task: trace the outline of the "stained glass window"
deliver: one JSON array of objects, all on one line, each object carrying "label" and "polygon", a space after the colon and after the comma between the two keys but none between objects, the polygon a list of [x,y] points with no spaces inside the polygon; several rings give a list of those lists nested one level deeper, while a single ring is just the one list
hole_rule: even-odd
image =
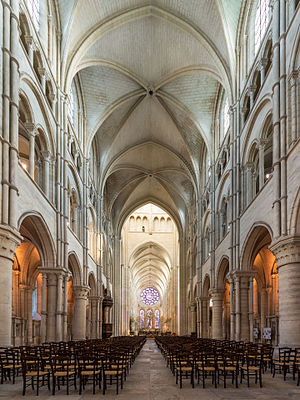
[{"label": "stained glass window", "polygon": [[72,123],[73,123],[74,119],[74,97],[72,89],[71,89],[69,93],[68,100],[68,116]]},{"label": "stained glass window", "polygon": [[141,294],[141,298],[143,302],[147,305],[151,306],[157,303],[159,299],[159,295],[158,291],[154,288],[149,287],[149,288],[144,289]]},{"label": "stained glass window", "polygon": [[153,315],[152,315],[153,313],[151,309],[150,308],[147,312],[147,329],[152,329]]},{"label": "stained glass window", "polygon": [[159,318],[160,314],[159,310],[156,310],[155,313],[155,329],[159,329]]},{"label": "stained glass window", "polygon": [[224,128],[224,134],[225,136],[227,132],[229,127],[230,121],[229,108],[229,104],[228,99],[227,97],[225,102],[223,114]]},{"label": "stained glass window", "polygon": [[145,318],[145,314],[144,310],[140,310],[140,328],[143,329],[144,329],[145,325],[145,321],[144,316]]},{"label": "stained glass window", "polygon": [[270,20],[270,0],[258,0],[256,13],[255,20],[255,54],[256,54],[264,37],[266,30]]}]

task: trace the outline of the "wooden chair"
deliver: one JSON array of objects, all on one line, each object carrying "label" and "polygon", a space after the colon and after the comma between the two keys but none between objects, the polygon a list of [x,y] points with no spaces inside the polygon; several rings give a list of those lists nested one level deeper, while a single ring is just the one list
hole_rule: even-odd
[{"label": "wooden chair", "polygon": [[22,366],[18,349],[6,349],[5,352],[0,355],[1,370],[3,371],[3,376],[1,373],[1,383],[3,383],[3,377],[8,378],[10,381],[12,376],[12,384],[16,383],[15,382],[15,378],[21,370]]},{"label": "wooden chair", "polygon": [[218,365],[218,382],[219,384],[220,375],[223,379],[224,384],[224,388],[226,388],[226,380],[228,376],[231,377],[232,383],[233,385],[235,381],[235,387],[238,388],[238,384],[239,364],[239,360],[235,354],[236,353],[230,352],[224,352],[223,355],[223,361],[222,365]]},{"label": "wooden chair", "polygon": [[116,394],[120,393],[119,392],[119,383],[123,390],[123,383],[126,366],[123,355],[111,353],[107,357],[103,370],[103,394],[105,394],[109,379],[109,383],[111,386],[114,382],[116,385]]},{"label": "wooden chair", "polygon": [[182,387],[182,379],[190,379],[193,389],[194,387],[194,368],[193,361],[190,357],[191,353],[188,351],[181,351],[183,352],[178,352],[177,355],[175,367],[176,380],[176,384],[178,384],[178,377],[179,379],[179,383],[181,389]]},{"label": "wooden chair", "polygon": [[197,363],[197,381],[199,385],[200,381],[201,380],[202,380],[203,388],[205,388],[205,382],[208,377],[211,377],[212,380],[212,384],[214,384],[216,389],[217,385],[217,355],[214,353],[203,350],[201,353],[200,360],[201,361]]},{"label": "wooden chair", "polygon": [[241,370],[241,374],[240,381],[242,384],[243,378],[247,377],[247,384],[249,388],[250,386],[250,379],[251,377],[255,377],[255,382],[257,385],[258,378],[259,380],[260,387],[262,387],[262,382],[263,360],[263,353],[253,352],[249,352],[246,356],[244,365],[242,365]]},{"label": "wooden chair", "polygon": [[101,367],[99,366],[98,359],[94,354],[79,354],[77,361],[78,368],[79,384],[79,394],[82,395],[82,389],[84,389],[89,380],[92,380],[93,390],[93,394],[95,394],[96,383],[98,383],[100,390],[101,386]]},{"label": "wooden chair", "polygon": [[28,355],[23,355],[21,359],[22,364],[23,386],[23,395],[25,395],[27,386],[31,386],[33,391],[36,384],[36,394],[39,395],[39,388],[45,385],[45,381],[47,382],[48,390],[50,390],[50,370],[44,370],[44,361],[36,357]]},{"label": "wooden chair", "polygon": [[274,361],[273,361],[272,365],[273,371],[273,379],[276,373],[276,372],[281,373],[283,372],[284,380],[286,380],[286,375],[290,367],[290,362],[291,348],[287,348],[285,347],[283,348],[279,348],[279,358]]},{"label": "wooden chair", "polygon": [[52,395],[55,395],[56,385],[59,391],[62,385],[66,385],[67,389],[67,395],[69,395],[69,390],[70,384],[73,384],[76,390],[76,363],[70,354],[65,354],[59,353],[62,355],[52,357],[51,359],[52,385]]}]

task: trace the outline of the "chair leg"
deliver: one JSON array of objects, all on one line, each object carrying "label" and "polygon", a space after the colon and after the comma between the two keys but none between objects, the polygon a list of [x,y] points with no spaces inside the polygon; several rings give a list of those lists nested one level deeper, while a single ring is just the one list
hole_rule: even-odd
[{"label": "chair leg", "polygon": [[56,378],[54,374],[53,373],[52,386],[52,395],[55,395],[55,390],[56,382]]},{"label": "chair leg", "polygon": [[103,396],[105,394],[106,386],[106,376],[104,373],[103,378]]},{"label": "chair leg", "polygon": [[259,380],[260,388],[262,388],[262,374],[260,369],[259,374]]},{"label": "chair leg", "polygon": [[22,395],[24,396],[26,391],[26,376],[23,376],[23,391]]}]

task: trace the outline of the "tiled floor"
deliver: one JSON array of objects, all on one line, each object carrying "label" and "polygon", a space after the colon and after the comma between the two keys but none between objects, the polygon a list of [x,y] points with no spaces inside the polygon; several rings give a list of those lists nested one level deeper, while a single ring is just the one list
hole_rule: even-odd
[{"label": "tiled floor", "polygon": [[[146,343],[131,370],[123,389],[118,396],[115,393],[115,386],[109,388],[105,396],[98,390],[94,396],[89,386],[80,397],[73,388],[68,397],[64,388],[55,397],[55,399],[96,399],[100,397],[109,399],[128,400],[189,400],[193,399],[212,400],[256,399],[261,400],[269,399],[276,400],[300,400],[300,386],[296,387],[296,382],[289,378],[285,383],[281,376],[272,379],[269,372],[263,376],[263,388],[261,389],[252,382],[251,387],[247,388],[246,384],[240,385],[238,389],[229,386],[226,390],[221,385],[216,389],[210,385],[204,390],[199,384],[193,389],[188,381],[184,381],[182,390],[177,386],[174,377],[168,368],[166,368],[164,359],[152,339]],[[24,398],[21,393],[21,379],[18,377],[18,383],[14,385],[5,383],[0,386],[0,399],[37,399],[35,395],[29,388]],[[43,399],[53,399],[53,398],[46,388],[42,388],[39,397]]]}]

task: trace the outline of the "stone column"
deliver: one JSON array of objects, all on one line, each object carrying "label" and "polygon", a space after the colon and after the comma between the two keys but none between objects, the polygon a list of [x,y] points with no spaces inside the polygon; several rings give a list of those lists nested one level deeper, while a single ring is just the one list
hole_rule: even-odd
[{"label": "stone column", "polygon": [[50,152],[48,151],[43,151],[42,153],[43,161],[42,159],[43,165],[43,188],[44,192],[47,197],[49,196],[49,168],[50,156]]},{"label": "stone column", "polygon": [[254,102],[254,95],[256,88],[256,86],[252,85],[254,86],[250,86],[248,89],[248,93],[250,98],[250,110],[252,110]]},{"label": "stone column", "polygon": [[56,301],[57,297],[56,284],[56,273],[54,272],[47,272],[47,313],[48,311],[47,320],[47,327],[46,340],[49,341],[55,341],[56,339]]},{"label": "stone column", "polygon": [[280,13],[279,0],[273,0],[273,7],[272,30],[273,59],[272,60],[272,72],[273,84],[272,88],[273,110],[273,183],[274,187],[273,191],[274,195],[274,201],[273,205],[274,211],[274,237],[276,238],[281,235],[281,204],[280,169],[280,83],[279,85],[280,77],[280,48],[279,44],[280,30]]},{"label": "stone column", "polygon": [[33,65],[33,37],[30,35],[26,35],[25,38],[24,37],[27,46],[27,50],[30,63]]},{"label": "stone column", "polygon": [[46,93],[46,72],[45,68],[40,67],[38,70],[40,76],[42,89],[43,93]]},{"label": "stone column", "polygon": [[11,228],[7,226],[0,225],[0,301],[0,313],[1,317],[0,332],[0,346],[11,346],[12,307],[12,271],[13,259],[15,255],[15,251],[21,241],[21,236]]},{"label": "stone column", "polygon": [[245,275],[241,275],[240,280],[240,309],[241,313],[240,328],[241,334],[240,336],[241,340],[248,341],[249,339],[249,303],[248,299],[249,297],[248,293],[249,285],[249,275],[247,272]]},{"label": "stone column", "polygon": [[26,314],[27,324],[27,337],[26,344],[28,345],[32,345],[33,341],[33,331],[32,312],[32,291],[33,293],[32,287],[28,286],[26,289],[26,294],[27,300],[26,304],[27,304]]},{"label": "stone column", "polygon": [[46,328],[47,320],[47,275],[45,272],[41,272],[42,274],[42,284],[41,303],[41,343],[45,342],[46,340],[46,332],[47,326]]},{"label": "stone column", "polygon": [[98,320],[97,315],[99,300],[99,298],[97,297],[91,297],[89,298],[90,302],[90,309],[91,307],[90,316],[90,338],[95,339],[97,338],[97,324]]},{"label": "stone column", "polygon": [[56,318],[56,341],[60,341],[63,340],[63,277],[63,273],[58,273],[57,276],[57,297]]},{"label": "stone column", "polygon": [[224,291],[222,290],[215,289],[210,291],[210,293],[212,297],[213,306],[212,311],[212,338],[217,339],[222,339],[222,321],[223,303],[223,299]]},{"label": "stone column", "polygon": [[262,58],[259,63],[260,72],[261,80],[261,84],[262,86],[265,79],[265,71],[266,73],[265,69],[267,65],[268,60],[263,58]]},{"label": "stone column", "polygon": [[246,118],[246,114],[248,110],[247,107],[242,107],[241,110],[241,125],[244,126]]},{"label": "stone column", "polygon": [[230,340],[235,340],[235,315],[236,317],[235,310],[234,291],[234,281],[233,277],[229,277],[230,291]]},{"label": "stone column", "polygon": [[192,302],[190,306],[191,316],[191,332],[196,332],[196,303],[194,302]]},{"label": "stone column", "polygon": [[275,255],[277,259],[277,265],[279,276],[279,333],[280,339],[279,346],[282,347],[288,346],[293,348],[300,347],[300,236],[290,236],[272,243],[270,249]]},{"label": "stone column", "polygon": [[63,296],[64,294],[63,309],[63,340],[66,341],[68,340],[68,324],[67,320],[68,306],[68,285],[69,277],[67,273],[64,278],[64,291]]},{"label": "stone column", "polygon": [[263,287],[261,291],[261,313],[260,317],[261,321],[261,339],[262,337],[263,330],[266,326],[266,317],[267,299],[267,292],[265,287]]},{"label": "stone column", "polygon": [[87,297],[89,290],[89,288],[85,286],[73,286],[74,298],[74,310],[73,333],[73,340],[84,340],[86,337],[86,313]]},{"label": "stone column", "polygon": [[250,203],[253,197],[253,163],[249,162],[246,165],[246,195],[246,205],[247,207]]},{"label": "stone column", "polygon": [[250,338],[250,342],[253,342],[254,340],[254,328],[253,309],[253,279],[252,275],[249,279],[249,320]]},{"label": "stone column", "polygon": [[295,143],[297,139],[297,84],[298,74],[295,70],[289,77],[291,89],[291,144]]},{"label": "stone column", "polygon": [[261,139],[258,144],[259,158],[259,189],[260,191],[263,186],[265,181],[264,172],[264,150],[266,142],[266,140],[262,139]]},{"label": "stone column", "polygon": [[239,341],[240,339],[240,325],[241,317],[240,298],[240,277],[235,275],[234,280],[235,278],[235,340]]},{"label": "stone column", "polygon": [[97,338],[102,338],[102,334],[103,316],[103,305],[102,307],[103,297],[101,296],[99,297],[98,310],[98,325]]},{"label": "stone column", "polygon": [[202,336],[200,337],[207,338],[208,336],[208,329],[209,325],[208,316],[208,303],[209,299],[206,297],[201,297],[201,301],[202,321]]}]

